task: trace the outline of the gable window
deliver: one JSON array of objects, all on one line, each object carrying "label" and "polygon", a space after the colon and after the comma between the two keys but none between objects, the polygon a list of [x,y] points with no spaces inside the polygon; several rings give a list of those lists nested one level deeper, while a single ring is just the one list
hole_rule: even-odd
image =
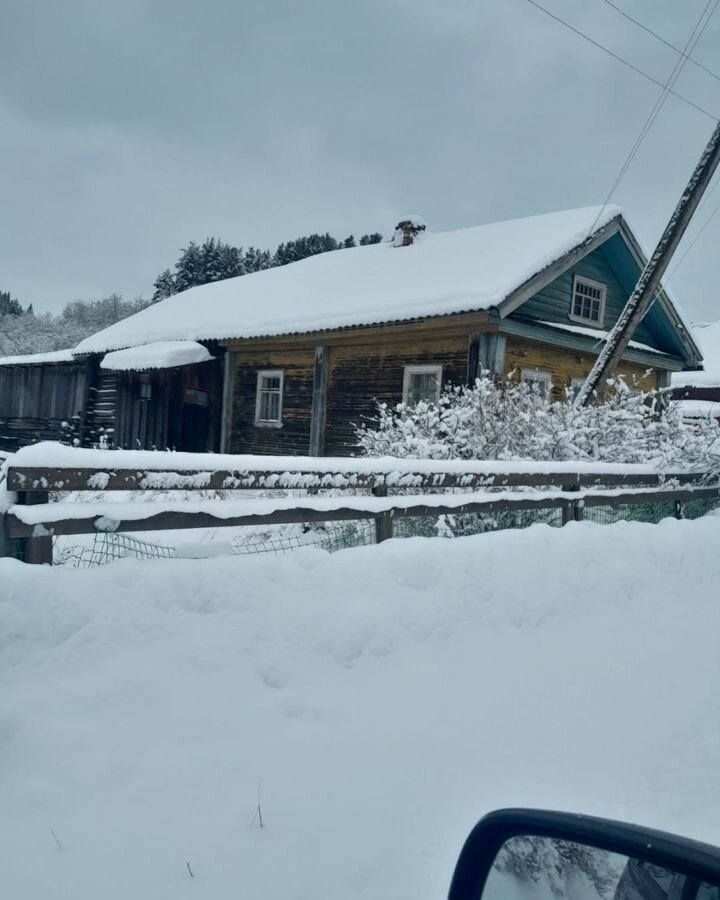
[{"label": "gable window", "polygon": [[282,407],[284,374],[283,370],[259,370],[257,378],[257,388],[255,421],[256,425],[280,426],[282,422]]},{"label": "gable window", "polygon": [[415,366],[406,366],[404,370],[403,389],[403,403],[413,406],[422,401],[433,403],[438,402],[440,394],[442,379],[442,365],[417,365]]},{"label": "gable window", "polygon": [[552,383],[550,372],[538,369],[521,369],[521,382],[540,394],[544,398],[548,399],[551,391]]},{"label": "gable window", "polygon": [[606,289],[606,284],[575,275],[573,281],[573,287],[571,305],[570,318],[576,321],[602,326],[604,320]]}]

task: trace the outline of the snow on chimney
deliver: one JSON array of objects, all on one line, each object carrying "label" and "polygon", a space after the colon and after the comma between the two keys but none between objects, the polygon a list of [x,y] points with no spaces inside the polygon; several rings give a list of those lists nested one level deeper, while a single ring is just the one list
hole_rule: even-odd
[{"label": "snow on chimney", "polygon": [[398,247],[409,246],[413,244],[418,236],[426,230],[426,224],[423,218],[419,215],[403,216],[396,226],[393,238],[393,246]]}]

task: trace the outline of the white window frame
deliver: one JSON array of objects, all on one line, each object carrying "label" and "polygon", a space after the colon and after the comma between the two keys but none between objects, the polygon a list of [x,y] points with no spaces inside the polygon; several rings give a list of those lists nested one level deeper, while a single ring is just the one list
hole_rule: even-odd
[{"label": "white window frame", "polygon": [[[256,399],[255,414],[255,425],[262,427],[278,428],[282,427],[283,402],[284,394],[284,370],[280,369],[262,369],[257,371]],[[278,418],[270,420],[260,418],[261,406],[261,400],[263,389],[262,385],[265,378],[280,378]]]},{"label": "white window frame", "polygon": [[[603,283],[575,274],[573,278],[569,317],[573,321],[587,325],[591,327],[603,328],[604,324],[606,303],[607,285]],[[600,290],[601,295],[599,301],[599,317],[597,320],[578,315],[574,311],[576,291],[578,284],[582,284],[586,286]]]},{"label": "white window frame", "polygon": [[412,376],[419,374],[435,374],[437,382],[437,390],[434,402],[438,403],[442,387],[442,380],[443,366],[439,364],[429,364],[425,365],[410,365],[404,367],[402,402],[407,405]]},{"label": "white window frame", "polygon": [[578,392],[587,379],[587,375],[586,377],[575,377],[571,378],[570,384],[569,399],[574,400]]},{"label": "white window frame", "polygon": [[536,381],[540,381],[544,382],[546,387],[545,392],[545,399],[549,399],[552,389],[552,377],[549,371],[536,368],[522,368],[520,371],[520,380],[524,383],[529,380]]}]

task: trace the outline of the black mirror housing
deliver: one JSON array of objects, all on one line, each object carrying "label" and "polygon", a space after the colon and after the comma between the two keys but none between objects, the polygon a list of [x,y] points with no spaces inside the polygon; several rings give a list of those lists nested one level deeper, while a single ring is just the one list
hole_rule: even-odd
[{"label": "black mirror housing", "polygon": [[547,838],[577,843],[658,866],[711,885],[720,885],[720,848],[663,832],[615,821],[563,812],[523,809],[505,809],[491,813],[478,822],[464,844],[452,879],[448,900],[480,900],[488,877],[499,853],[509,839],[521,837]]}]

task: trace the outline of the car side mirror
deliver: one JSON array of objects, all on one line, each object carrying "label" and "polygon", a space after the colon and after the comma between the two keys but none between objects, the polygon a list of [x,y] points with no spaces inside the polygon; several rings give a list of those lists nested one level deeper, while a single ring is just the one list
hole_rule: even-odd
[{"label": "car side mirror", "polygon": [[502,810],[489,814],[477,824],[466,841],[458,861],[449,893],[449,900],[720,900],[720,849],[681,837],[624,823],[572,814],[534,810]]}]

